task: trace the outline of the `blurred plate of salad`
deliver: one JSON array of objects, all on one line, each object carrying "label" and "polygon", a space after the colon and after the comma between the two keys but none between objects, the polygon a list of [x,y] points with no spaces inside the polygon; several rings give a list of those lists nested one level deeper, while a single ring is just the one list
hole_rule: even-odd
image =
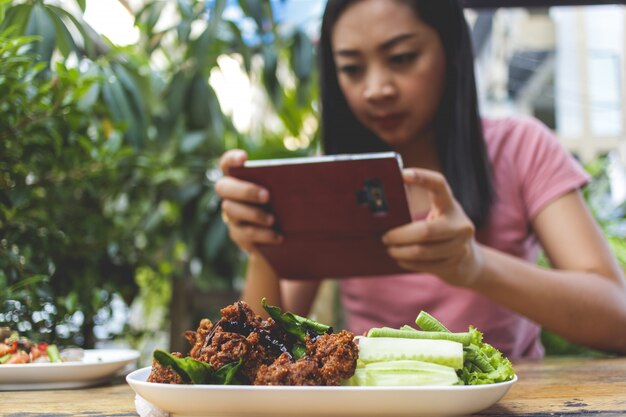
[{"label": "blurred plate of salad", "polygon": [[53,344],[41,343],[28,339],[7,328],[0,328],[0,391],[15,390],[55,389],[74,388],[96,385],[107,381],[125,368],[135,364],[139,356],[139,352],[127,349],[84,349],[70,347],[66,348],[60,347]]}]

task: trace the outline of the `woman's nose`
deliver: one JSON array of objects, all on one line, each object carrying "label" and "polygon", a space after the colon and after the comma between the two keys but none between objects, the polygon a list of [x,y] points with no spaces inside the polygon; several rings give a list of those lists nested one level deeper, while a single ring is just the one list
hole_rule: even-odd
[{"label": "woman's nose", "polygon": [[376,70],[371,70],[367,76],[364,91],[364,99],[371,101],[375,101],[392,97],[396,94],[396,89],[394,85],[392,77],[384,71]]}]

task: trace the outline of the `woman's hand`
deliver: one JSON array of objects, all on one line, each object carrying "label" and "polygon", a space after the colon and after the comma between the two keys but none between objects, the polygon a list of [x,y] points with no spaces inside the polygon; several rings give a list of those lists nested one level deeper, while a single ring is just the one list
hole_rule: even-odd
[{"label": "woman's hand", "polygon": [[257,185],[228,176],[229,168],[242,166],[247,158],[247,154],[241,150],[229,150],[220,159],[220,168],[225,175],[216,182],[216,191],[223,201],[221,209],[224,221],[227,225],[231,239],[243,250],[249,253],[256,252],[255,244],[277,244],[283,238],[270,228],[274,222],[274,217],[260,206],[269,202],[270,195],[266,189]]},{"label": "woman's hand", "polygon": [[383,236],[383,241],[388,247],[389,254],[402,267],[411,271],[430,273],[436,275],[451,285],[467,287],[473,285],[481,276],[484,262],[482,252],[474,237],[475,227],[454,197],[443,175],[437,172],[423,169],[410,168],[403,171],[403,176],[407,187],[420,186],[428,192],[431,202],[430,209],[426,218],[391,230]]}]

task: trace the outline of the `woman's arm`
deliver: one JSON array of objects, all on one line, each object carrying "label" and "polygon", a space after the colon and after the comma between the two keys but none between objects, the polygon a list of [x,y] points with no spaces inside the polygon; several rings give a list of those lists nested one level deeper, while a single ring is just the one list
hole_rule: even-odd
[{"label": "woman's arm", "polygon": [[266,316],[265,312],[261,304],[262,297],[266,297],[268,304],[282,307],[282,301],[279,278],[267,262],[263,256],[257,252],[249,254],[245,285],[242,294],[241,299],[247,303],[255,313],[262,316]]},{"label": "woman's arm", "polygon": [[564,195],[546,206],[531,223],[555,269],[546,269],[477,243],[474,237],[474,227],[454,198],[443,176],[436,172],[420,169],[410,169],[405,171],[405,180],[409,185],[416,184],[428,190],[432,206],[427,218],[389,231],[382,240],[388,245],[390,255],[403,267],[412,271],[433,273],[451,285],[473,289],[572,341],[599,349],[626,353],[626,286],[624,275],[578,191]]},{"label": "woman's arm", "polygon": [[561,197],[544,208],[533,221],[533,227],[554,269],[545,269],[487,247],[481,247],[484,254],[484,267],[481,276],[472,287],[481,293],[522,314],[573,342],[604,350],[626,353],[626,286],[623,273],[579,193],[575,191]]},{"label": "woman's arm", "polygon": [[245,287],[242,294],[242,299],[247,302],[257,314],[264,315],[261,301],[264,296],[270,305],[275,305],[301,315],[308,315],[320,282],[286,282],[281,285],[281,281],[272,268],[256,248],[256,244],[280,244],[283,238],[271,228],[275,218],[261,208],[271,197],[267,190],[254,184],[228,176],[230,167],[242,166],[247,158],[246,152],[239,150],[229,150],[220,159],[220,167],[225,176],[216,183],[216,190],[222,199],[222,212],[232,240],[249,255],[249,259]]},{"label": "woman's arm", "polygon": [[311,312],[312,306],[315,300],[321,282],[317,280],[305,281],[283,280],[281,282],[281,291],[283,298],[283,305],[285,309],[299,315],[308,316]]},{"label": "woman's arm", "polygon": [[263,316],[265,315],[261,302],[262,298],[265,297],[268,304],[278,306],[285,310],[299,315],[306,316],[310,313],[311,307],[315,299],[320,282],[316,280],[312,281],[302,281],[280,280],[272,268],[262,255],[258,253],[253,253],[249,255],[249,259],[245,285],[242,294],[242,300],[247,302],[256,313]]}]

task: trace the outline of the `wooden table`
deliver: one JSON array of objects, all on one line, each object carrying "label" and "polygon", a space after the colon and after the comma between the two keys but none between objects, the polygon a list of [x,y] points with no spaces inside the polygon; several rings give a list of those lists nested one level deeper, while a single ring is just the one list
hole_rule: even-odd
[{"label": "wooden table", "polygon": [[[482,416],[568,416],[618,417],[626,415],[626,357],[606,359],[551,358],[536,362],[519,362],[514,364],[520,380],[500,402],[480,414]],[[71,390],[0,392],[0,416],[11,417],[94,417],[107,416],[111,417],[136,416],[133,391],[121,378],[108,385],[94,388]]]}]

